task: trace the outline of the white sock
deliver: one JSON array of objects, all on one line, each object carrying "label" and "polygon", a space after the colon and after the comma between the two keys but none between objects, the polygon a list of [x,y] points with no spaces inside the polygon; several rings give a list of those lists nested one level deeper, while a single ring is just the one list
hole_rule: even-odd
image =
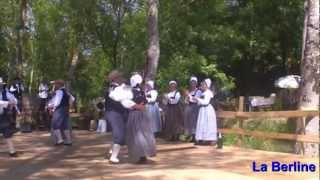
[{"label": "white sock", "polygon": [[54,134],[57,139],[57,143],[59,144],[63,142],[63,140],[62,135],[60,130],[54,130]]},{"label": "white sock", "polygon": [[112,153],[110,159],[111,161],[115,162],[119,162],[118,155],[120,151],[121,146],[118,144],[114,144],[112,147]]},{"label": "white sock", "polygon": [[11,153],[11,154],[16,152],[14,147],[13,144],[12,139],[11,138],[7,138],[6,140],[7,146],[8,144],[9,153]]},{"label": "white sock", "polygon": [[65,139],[65,143],[70,144],[72,143],[71,131],[69,130],[64,130]]},{"label": "white sock", "polygon": [[107,125],[106,120],[100,120],[101,122],[101,131],[102,133],[106,133],[107,129]]},{"label": "white sock", "polygon": [[112,142],[109,150],[109,154],[112,154],[113,143]]}]

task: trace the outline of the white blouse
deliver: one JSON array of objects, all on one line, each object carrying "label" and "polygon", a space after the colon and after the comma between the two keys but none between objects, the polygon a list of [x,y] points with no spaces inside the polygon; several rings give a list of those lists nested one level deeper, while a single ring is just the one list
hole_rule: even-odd
[{"label": "white blouse", "polygon": [[48,98],[48,93],[49,89],[47,85],[46,84],[42,84],[42,82],[39,87],[39,93],[38,94],[40,98],[44,99]]},{"label": "white blouse", "polygon": [[146,93],[146,98],[148,102],[148,103],[152,103],[156,102],[158,96],[158,92],[155,90],[151,90],[147,92]]},{"label": "white blouse", "polygon": [[176,91],[169,92],[166,96],[167,99],[169,104],[178,104],[181,97],[180,91],[179,93],[176,89]]},{"label": "white blouse", "polygon": [[210,104],[210,101],[214,96],[211,90],[207,89],[207,90],[201,93],[201,97],[196,97],[196,98],[198,101],[198,105],[206,105]]},{"label": "white blouse", "polygon": [[199,97],[200,97],[202,93],[199,89],[196,89],[188,93],[188,101],[192,103],[196,103],[196,100],[195,102],[194,98]]},{"label": "white blouse", "polygon": [[8,101],[4,101],[2,95],[2,93],[0,93],[0,100],[1,98],[0,103],[0,114],[4,113],[3,112],[3,109],[8,107],[9,103],[10,102],[11,102],[16,105],[17,105],[17,100],[14,96],[14,95],[8,92],[6,92],[6,94]]},{"label": "white blouse", "polygon": [[[51,100],[49,101],[48,106],[49,107],[53,107],[51,108],[55,109],[59,106],[61,102],[63,97],[63,93],[62,88],[57,90],[56,90],[55,94]],[[75,99],[71,94],[67,92],[65,93],[68,93],[69,97],[69,101],[73,103],[75,100]]]}]

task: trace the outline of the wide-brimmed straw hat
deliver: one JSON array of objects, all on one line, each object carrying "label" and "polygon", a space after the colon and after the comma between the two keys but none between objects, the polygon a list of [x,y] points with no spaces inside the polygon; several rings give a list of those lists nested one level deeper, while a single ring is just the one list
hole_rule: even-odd
[{"label": "wide-brimmed straw hat", "polygon": [[109,81],[112,81],[118,79],[122,79],[123,75],[123,73],[121,73],[121,72],[117,70],[114,70],[110,72],[107,77]]},{"label": "wide-brimmed straw hat", "polygon": [[56,80],[52,81],[49,83],[60,86],[64,86],[65,85],[65,81],[61,79]]}]

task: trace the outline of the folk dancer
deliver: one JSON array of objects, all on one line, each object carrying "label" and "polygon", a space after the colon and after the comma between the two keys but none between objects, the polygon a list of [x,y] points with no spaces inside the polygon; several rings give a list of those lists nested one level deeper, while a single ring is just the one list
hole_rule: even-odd
[{"label": "folk dancer", "polygon": [[96,104],[98,111],[98,121],[97,130],[96,128],[97,133],[106,133],[107,131],[107,123],[105,119],[104,118],[104,114],[105,110],[103,102],[99,102],[98,104],[97,102],[97,106]]},{"label": "folk dancer", "polygon": [[200,88],[202,92],[201,97],[195,97],[194,99],[198,104],[200,107],[198,115],[197,125],[196,130],[196,134],[195,139],[196,137],[197,144],[206,145],[210,145],[217,140],[217,124],[216,115],[215,111],[213,107],[210,103],[212,99],[214,96],[213,92],[210,90],[211,84],[211,80],[209,79],[205,79],[201,84]]},{"label": "folk dancer", "polygon": [[48,83],[46,81],[42,81],[39,86],[38,91],[38,97],[40,101],[39,107],[38,112],[39,110],[39,117],[40,123],[42,123],[44,125],[45,129],[50,129],[50,126],[48,114],[46,107],[47,103],[48,103],[49,95],[49,90]]},{"label": "folk dancer", "polygon": [[175,81],[170,81],[169,84],[169,93],[165,95],[165,100],[166,98],[167,103],[165,111],[165,122],[164,133],[167,139],[171,141],[175,141],[179,140],[179,135],[183,133],[183,118],[182,109],[180,105],[180,101],[181,95],[179,91],[177,89],[177,82]]},{"label": "folk dancer", "polygon": [[53,80],[54,88],[54,95],[48,104],[48,108],[52,113],[52,117],[51,126],[55,140],[55,145],[62,145],[71,146],[72,144],[71,129],[71,125],[69,117],[69,109],[70,101],[72,104],[75,100],[75,98],[66,90],[64,81],[62,80],[55,80],[54,82]]},{"label": "folk dancer", "polygon": [[134,74],[130,79],[130,83],[132,90],[127,92],[129,97],[121,102],[126,108],[130,109],[129,112],[128,121],[126,127],[126,140],[128,148],[128,152],[130,161],[134,163],[147,163],[147,157],[154,157],[156,154],[156,149],[155,140],[153,132],[151,128],[151,122],[145,110],[145,104],[148,102],[145,96],[145,92],[141,89],[142,77],[138,74]]},{"label": "folk dancer", "polygon": [[14,95],[18,102],[17,107],[18,108],[13,108],[12,116],[12,120],[11,124],[13,127],[15,131],[17,131],[16,126],[17,128],[17,114],[20,114],[18,113],[23,111],[22,107],[23,103],[23,101],[22,103],[23,97],[24,87],[19,77],[17,77],[14,79],[14,83],[10,86],[9,91],[10,93]]},{"label": "folk dancer", "polygon": [[186,99],[185,97],[186,105],[184,111],[184,118],[185,116],[184,122],[185,134],[189,136],[189,139],[191,135],[191,141],[194,142],[195,140],[195,134],[197,123],[199,108],[196,101],[193,99],[196,97],[200,98],[199,97],[201,96],[201,92],[199,88],[198,90],[197,84],[198,86],[198,81],[197,77],[194,77],[194,76],[190,78],[190,84],[189,91],[186,92]]},{"label": "folk dancer", "polygon": [[156,137],[158,136],[161,130],[161,120],[159,108],[157,101],[158,93],[156,89],[155,91],[154,85],[154,81],[150,80],[146,82],[145,88],[145,92],[147,101],[146,108],[147,115],[148,115],[151,122],[151,128]]},{"label": "folk dancer", "polygon": [[16,157],[18,156],[13,144],[12,139],[14,132],[10,123],[10,119],[8,111],[10,110],[8,109],[15,107],[17,104],[17,99],[10,93],[6,90],[5,86],[6,84],[0,76],[0,79],[0,126],[0,134],[2,134],[5,139],[7,145],[9,150],[9,153],[10,157]]},{"label": "folk dancer", "polygon": [[112,144],[109,153],[111,155],[109,159],[110,163],[119,163],[118,155],[122,146],[125,145],[125,125],[127,117],[127,109],[122,106],[121,100],[125,99],[124,95],[123,90],[126,86],[125,81],[121,72],[114,70],[108,76],[108,78],[110,85],[105,97],[105,115],[104,119],[108,121],[111,126],[112,130]]}]

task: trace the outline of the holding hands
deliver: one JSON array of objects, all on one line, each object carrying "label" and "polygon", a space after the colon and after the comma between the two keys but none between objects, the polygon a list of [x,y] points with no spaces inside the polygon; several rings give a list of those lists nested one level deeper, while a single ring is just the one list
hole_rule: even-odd
[{"label": "holding hands", "polygon": [[141,111],[145,109],[145,107],[144,103],[139,103],[141,104],[137,104],[133,106],[133,109],[140,110]]}]

